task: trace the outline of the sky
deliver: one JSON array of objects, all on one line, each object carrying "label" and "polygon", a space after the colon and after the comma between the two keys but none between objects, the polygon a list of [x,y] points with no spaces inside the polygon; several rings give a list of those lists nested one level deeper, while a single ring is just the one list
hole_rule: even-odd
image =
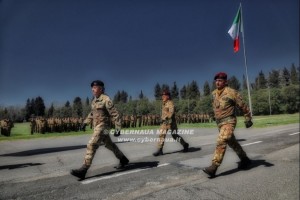
[{"label": "sky", "polygon": [[[23,106],[28,98],[42,97],[46,105],[55,104],[63,104],[67,101],[73,102],[75,97],[86,98],[91,96],[90,83],[94,80],[102,80],[105,84],[106,92],[112,99],[118,90],[124,90],[135,100],[141,92],[150,99],[154,99],[154,87],[156,83],[172,85],[175,81],[179,88],[195,80],[198,84],[202,93],[205,80],[212,84],[214,75],[220,71],[225,71],[229,76],[236,76],[241,82],[245,69],[245,64],[243,47],[245,47],[249,79],[251,83],[262,69],[266,76],[273,69],[290,68],[293,62],[298,68],[299,64],[299,0],[161,0],[4,0],[0,0],[0,106]],[[233,53],[233,40],[227,32],[231,26],[241,1],[242,7],[245,46],[241,43],[241,49],[238,53]]]}]

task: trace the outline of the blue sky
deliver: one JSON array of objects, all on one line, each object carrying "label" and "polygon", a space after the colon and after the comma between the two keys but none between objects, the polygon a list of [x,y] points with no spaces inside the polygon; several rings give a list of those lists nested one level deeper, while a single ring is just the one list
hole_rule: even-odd
[{"label": "blue sky", "polygon": [[[77,95],[82,98],[91,97],[90,84],[92,80],[99,79],[105,81],[106,93],[112,97],[119,90],[125,90],[132,98],[137,98],[141,90],[148,98],[152,99],[155,83],[172,85],[175,80],[179,88],[193,80],[198,81],[201,92],[205,81],[212,82],[214,74],[220,71],[225,71],[230,76],[234,75],[241,80],[245,70],[244,63],[243,48],[237,53],[233,53],[233,41],[227,33],[236,14],[240,1],[232,0],[88,0],[0,0],[0,106],[19,105],[25,105],[27,98],[42,97],[46,104],[72,102]],[[243,0],[242,3],[249,79],[252,82],[261,69],[266,73],[274,69],[290,68],[292,63],[299,67],[299,0]]]}]

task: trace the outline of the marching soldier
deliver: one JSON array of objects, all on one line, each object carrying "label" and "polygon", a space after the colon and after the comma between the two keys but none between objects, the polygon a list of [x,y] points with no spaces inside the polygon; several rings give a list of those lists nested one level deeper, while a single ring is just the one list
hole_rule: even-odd
[{"label": "marching soldier", "polygon": [[164,90],[162,94],[162,99],[163,101],[161,118],[162,122],[160,129],[159,140],[158,146],[158,150],[152,155],[156,156],[163,155],[163,151],[164,141],[167,133],[170,131],[173,138],[175,140],[180,142],[184,149],[183,150],[184,152],[188,152],[189,144],[184,141],[182,137],[177,134],[177,126],[175,116],[175,109],[173,101],[171,100],[170,93],[168,90]]},{"label": "marching soldier", "polygon": [[120,161],[119,165],[115,168],[119,169],[123,168],[130,162],[127,158],[112,141],[109,134],[110,124],[111,119],[114,123],[116,128],[116,132],[119,134],[121,127],[121,117],[112,102],[108,96],[104,94],[104,84],[101,80],[96,80],[91,83],[92,92],[94,96],[94,98],[91,104],[92,111],[84,121],[83,128],[93,120],[93,124],[94,130],[93,134],[87,145],[86,155],[85,155],[83,164],[81,168],[71,170],[71,174],[81,179],[84,179],[87,172],[91,165],[95,154],[101,142],[104,142],[106,148],[112,151],[115,155]]},{"label": "marching soldier", "polygon": [[238,167],[240,169],[245,169],[251,164],[251,160],[247,156],[245,152],[237,141],[234,135],[234,131],[237,121],[235,111],[235,107],[239,108],[244,114],[245,120],[245,124],[246,128],[253,126],[251,113],[248,107],[244,102],[240,94],[235,90],[227,86],[227,73],[219,72],[221,73],[216,74],[214,78],[217,90],[216,88],[212,93],[213,99],[213,108],[216,121],[219,130],[219,134],[215,151],[213,157],[212,161],[212,165],[203,169],[203,171],[211,177],[215,177],[216,172],[218,168],[221,164],[226,150],[227,144],[232,148],[241,160]]}]

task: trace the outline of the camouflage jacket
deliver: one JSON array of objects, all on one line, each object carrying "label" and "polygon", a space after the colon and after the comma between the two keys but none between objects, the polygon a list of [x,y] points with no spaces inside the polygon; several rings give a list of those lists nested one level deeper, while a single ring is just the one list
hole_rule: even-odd
[{"label": "camouflage jacket", "polygon": [[104,126],[110,126],[110,122],[112,121],[115,125],[116,129],[121,129],[121,118],[119,113],[115,107],[113,103],[107,95],[101,93],[100,97],[96,98],[97,97],[94,98],[91,104],[91,111],[87,117],[84,121],[84,123],[90,124],[92,120],[93,121],[93,125],[94,127],[100,124]]},{"label": "camouflage jacket", "polygon": [[241,110],[244,114],[244,116],[246,120],[250,120],[251,118],[251,114],[249,109],[245,102],[243,100],[240,94],[235,90],[231,88],[227,87],[225,87],[223,91],[220,94],[217,89],[212,92],[213,102],[213,107],[215,118],[217,122],[217,123],[227,118],[232,118],[235,120],[236,116],[235,109],[237,108]]},{"label": "camouflage jacket", "polygon": [[167,102],[163,102],[162,109],[161,119],[163,123],[169,124],[176,123],[175,116],[175,109],[173,101],[169,100]]}]

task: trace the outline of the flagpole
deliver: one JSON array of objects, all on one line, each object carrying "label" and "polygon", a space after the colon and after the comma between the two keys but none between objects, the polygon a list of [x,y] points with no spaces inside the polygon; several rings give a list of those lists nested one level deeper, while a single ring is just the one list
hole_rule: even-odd
[{"label": "flagpole", "polygon": [[241,16],[241,25],[243,42],[244,58],[245,66],[246,80],[248,93],[249,105],[250,110],[251,114],[252,117],[252,105],[250,92],[250,88],[248,76],[247,63],[246,51],[245,44],[244,30],[243,23],[243,16],[242,9],[242,5],[240,2]]}]

